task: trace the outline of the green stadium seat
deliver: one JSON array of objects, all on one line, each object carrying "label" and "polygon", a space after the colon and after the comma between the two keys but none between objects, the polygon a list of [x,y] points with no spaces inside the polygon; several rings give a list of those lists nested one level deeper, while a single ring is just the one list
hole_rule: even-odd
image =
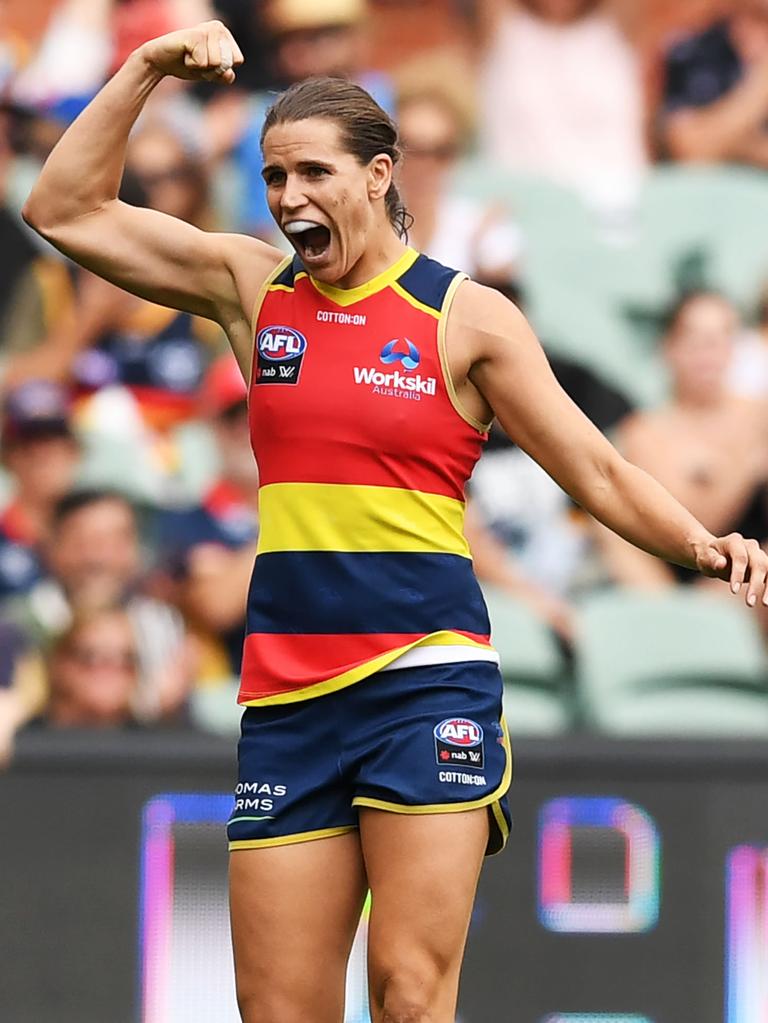
[{"label": "green stadium seat", "polygon": [[699,591],[676,590],[659,594],[623,590],[600,593],[588,599],[580,608],[577,653],[577,682],[587,724],[613,734],[668,736],[768,736],[768,666],[762,640],[755,618],[738,601]]},{"label": "green stadium seat", "polygon": [[563,689],[566,672],[562,655],[550,631],[526,606],[495,587],[484,586],[483,590],[491,621],[493,642],[501,657],[501,669],[504,680],[504,711],[513,737],[525,735],[555,735],[566,731],[571,727],[573,718],[571,705]]},{"label": "green stadium seat", "polygon": [[193,690],[189,699],[189,712],[193,723],[202,730],[221,735],[234,737],[238,735],[243,709],[237,702],[239,684],[236,679],[222,680],[221,684],[200,686]]}]

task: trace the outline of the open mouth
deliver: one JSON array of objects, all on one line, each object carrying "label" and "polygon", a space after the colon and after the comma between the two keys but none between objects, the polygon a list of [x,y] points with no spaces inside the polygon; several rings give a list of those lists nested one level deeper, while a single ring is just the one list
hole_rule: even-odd
[{"label": "open mouth", "polygon": [[330,247],[331,237],[330,231],[326,226],[310,221],[294,221],[285,225],[284,230],[299,252],[303,259],[314,261],[322,260]]}]

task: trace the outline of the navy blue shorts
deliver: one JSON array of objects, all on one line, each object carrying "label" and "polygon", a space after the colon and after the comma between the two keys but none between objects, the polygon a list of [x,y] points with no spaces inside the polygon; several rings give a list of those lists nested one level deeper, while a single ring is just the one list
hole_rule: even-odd
[{"label": "navy blue shorts", "polygon": [[291,844],[348,832],[358,827],[358,807],[365,806],[406,814],[448,813],[487,806],[490,828],[488,855],[502,850],[509,834],[510,820],[506,796],[512,776],[512,756],[501,705],[502,681],[496,664],[478,661],[384,671],[334,693],[294,703],[245,708],[238,751],[239,772],[234,809],[228,825],[230,850]]}]

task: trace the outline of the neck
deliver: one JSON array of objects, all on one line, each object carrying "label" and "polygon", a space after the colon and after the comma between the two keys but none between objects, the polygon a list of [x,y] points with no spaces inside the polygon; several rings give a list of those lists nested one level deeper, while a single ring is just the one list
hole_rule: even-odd
[{"label": "neck", "polygon": [[728,397],[724,391],[720,390],[706,394],[692,394],[678,393],[674,399],[674,405],[681,410],[689,414],[703,415],[717,411],[727,403]]},{"label": "neck", "polygon": [[394,232],[388,223],[386,229],[378,233],[367,245],[362,255],[346,275],[334,282],[334,287],[342,289],[351,289],[367,283],[391,267],[407,251],[407,246]]}]

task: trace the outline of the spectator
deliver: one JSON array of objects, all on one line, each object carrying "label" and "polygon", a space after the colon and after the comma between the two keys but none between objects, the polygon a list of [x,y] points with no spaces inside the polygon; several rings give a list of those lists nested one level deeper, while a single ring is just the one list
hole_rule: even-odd
[{"label": "spectator", "polygon": [[[621,424],[617,439],[623,454],[666,486],[709,529],[721,536],[736,530],[761,540],[768,537],[768,439],[764,404],[736,398],[728,392],[727,379],[738,328],[738,315],[729,301],[717,293],[698,292],[684,297],[670,315],[664,342],[664,353],[671,377],[671,399],[658,409],[636,413]],[[625,585],[662,586],[699,579],[691,570],[669,566],[599,529],[607,564],[613,579]]]},{"label": "spectator", "polygon": [[42,717],[37,723],[58,728],[114,728],[137,724],[133,711],[139,688],[139,661],[136,638],[130,618],[119,606],[79,613],[66,630],[54,641],[49,654],[49,697]]},{"label": "spectator", "polygon": [[7,618],[23,627],[31,642],[39,648],[47,647],[55,635],[68,627],[76,613],[112,605],[124,606],[136,634],[140,673],[140,686],[137,709],[143,717],[150,719],[173,714],[185,699],[191,676],[191,655],[181,618],[175,609],[143,594],[140,588],[141,568],[138,529],[134,511],[128,501],[116,493],[94,490],[70,493],[57,504],[45,548],[45,558],[49,575],[38,582],[25,597],[9,603]]},{"label": "spectator", "polygon": [[8,394],[4,405],[0,452],[3,465],[10,475],[13,492],[10,502],[0,512],[0,600],[28,591],[41,576],[40,548],[49,526],[55,505],[72,487],[80,458],[80,447],[72,428],[67,394],[61,387],[45,381],[30,381]]},{"label": "spectator", "polygon": [[245,609],[249,582],[256,550],[257,526],[258,473],[250,444],[245,382],[233,356],[222,356],[208,371],[202,396],[204,412],[214,436],[219,459],[220,473],[199,506],[161,514],[158,524],[157,541],[159,556],[164,562],[164,581],[173,600],[184,612],[190,627],[198,639],[202,653],[198,680],[205,684],[239,677],[245,628]]},{"label": "spectator", "polygon": [[676,42],[665,57],[663,103],[660,127],[663,143],[670,156],[680,160],[741,163],[763,168],[768,166],[768,0],[733,0],[728,16],[715,22],[705,30]]},{"label": "spectator", "polygon": [[427,83],[404,88],[399,97],[398,114],[401,142],[405,156],[401,173],[403,197],[414,220],[410,233],[410,240],[418,250],[447,265],[464,271],[483,283],[507,286],[516,278],[522,243],[520,232],[501,209],[454,194],[451,190],[451,177],[461,157],[466,154],[469,131],[465,114],[447,88],[431,87]]},{"label": "spectator", "polygon": [[493,6],[498,12],[490,22],[481,80],[482,140],[484,153],[490,161],[517,171],[541,174],[578,190],[591,201],[604,207],[620,207],[633,195],[647,165],[643,93],[639,62],[616,17],[597,0],[507,0]]},{"label": "spectator", "polygon": [[[105,481],[118,484],[114,469],[119,460],[121,473],[129,477],[132,493],[150,503],[167,503],[189,495],[191,487],[177,430],[192,420],[197,412],[197,395],[208,361],[225,340],[219,327],[208,321],[148,303],[90,274],[80,272],[73,316],[61,320],[39,345],[9,361],[6,374],[10,380],[22,380],[31,375],[76,383],[79,392],[78,420],[89,449],[89,465],[95,465]],[[157,123],[139,131],[130,145],[128,168],[130,184],[147,205],[200,226],[211,226],[206,173],[171,130]]]}]

